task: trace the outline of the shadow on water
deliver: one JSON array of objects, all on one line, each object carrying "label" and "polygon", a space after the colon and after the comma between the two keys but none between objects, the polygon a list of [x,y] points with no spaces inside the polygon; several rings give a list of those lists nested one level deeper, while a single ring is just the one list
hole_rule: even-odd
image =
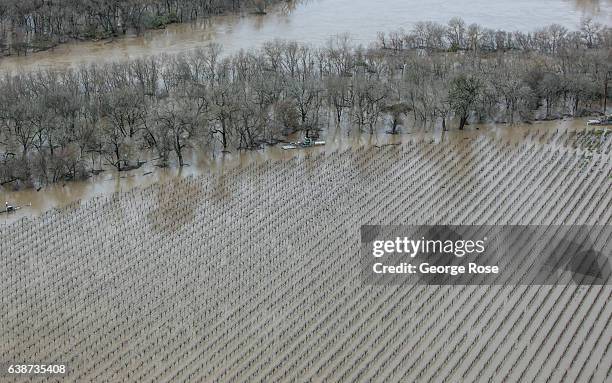
[{"label": "shadow on water", "polygon": [[198,203],[202,200],[203,194],[198,182],[193,177],[189,177],[178,180],[178,182],[164,183],[159,187],[153,188],[153,204],[154,208],[148,213],[147,218],[149,224],[155,231],[167,234],[175,233],[183,228],[187,225],[193,223],[196,217]]}]

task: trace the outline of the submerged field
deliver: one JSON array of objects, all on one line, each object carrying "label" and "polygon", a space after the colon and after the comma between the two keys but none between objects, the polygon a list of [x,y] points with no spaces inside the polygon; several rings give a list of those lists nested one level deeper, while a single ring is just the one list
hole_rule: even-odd
[{"label": "submerged field", "polygon": [[194,177],[93,200],[0,227],[0,287],[0,360],[8,362],[67,363],[70,381],[382,381],[583,381],[604,382],[610,379],[611,286],[374,286],[362,284],[359,274],[359,229],[362,224],[612,224],[612,182],[611,139],[595,134],[570,134],[534,130],[520,139],[511,141],[476,136],[436,145],[428,140],[403,144],[345,150],[285,161],[265,161],[220,174]]}]

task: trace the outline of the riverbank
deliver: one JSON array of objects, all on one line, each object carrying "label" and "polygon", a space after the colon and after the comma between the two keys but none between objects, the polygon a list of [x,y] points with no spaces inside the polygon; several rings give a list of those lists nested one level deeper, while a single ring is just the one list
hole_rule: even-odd
[{"label": "riverbank", "polygon": [[612,23],[612,2],[603,2],[594,7],[585,7],[583,1],[545,0],[536,2],[530,1],[507,1],[485,2],[472,0],[459,3],[424,3],[418,0],[387,0],[384,6],[369,0],[321,0],[323,1],[285,2],[269,8],[266,17],[251,14],[215,16],[196,21],[169,25],[166,29],[146,31],[139,36],[131,36],[115,39],[108,45],[104,41],[92,42],[78,42],[63,44],[51,50],[26,57],[11,57],[0,59],[0,72],[32,71],[42,69],[57,70],[95,63],[100,63],[188,52],[214,42],[223,46],[225,55],[260,47],[265,43],[278,38],[298,41],[316,46],[325,46],[331,37],[349,33],[354,43],[363,44],[375,41],[379,32],[388,33],[401,28],[407,31],[413,29],[418,22],[423,20],[444,23],[454,17],[462,17],[467,25],[476,23],[486,28],[512,31],[516,29],[532,32],[547,25],[558,24],[569,30],[579,29],[582,18],[588,17],[605,25]]},{"label": "riverbank", "polygon": [[21,4],[12,0],[5,0],[9,3],[5,5],[10,12],[4,11],[0,6],[0,56],[25,56],[38,52],[50,50],[60,45],[69,43],[76,44],[89,41],[94,42],[106,42],[129,37],[137,37],[148,31],[163,29],[170,25],[205,19],[212,17],[231,14],[235,15],[246,14],[266,15],[267,6],[277,4],[278,0],[255,1],[245,0],[215,0],[207,2],[191,2],[145,0],[137,2],[119,1],[106,6],[83,2],[65,3],[43,2],[39,4]]}]

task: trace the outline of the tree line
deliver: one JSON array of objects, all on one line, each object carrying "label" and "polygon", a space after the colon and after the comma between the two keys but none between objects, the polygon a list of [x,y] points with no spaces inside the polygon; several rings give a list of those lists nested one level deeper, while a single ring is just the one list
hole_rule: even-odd
[{"label": "tree line", "polygon": [[97,39],[123,35],[131,31],[159,28],[175,22],[183,22],[199,18],[247,8],[262,13],[273,0],[1,0],[0,5],[0,56],[4,54],[25,54],[29,51],[45,50],[69,39]]},{"label": "tree line", "polygon": [[184,165],[186,153],[192,149],[212,152],[255,149],[284,140],[290,133],[301,132],[304,136],[315,137],[330,124],[371,133],[381,128],[396,134],[409,123],[450,128],[450,121],[460,130],[468,124],[489,121],[507,123],[583,115],[606,111],[611,67],[611,28],[595,26],[594,33],[584,26],[579,32],[569,32],[558,26],[546,27],[543,34],[525,34],[526,42],[517,46],[519,33],[495,32],[506,36],[504,44],[491,45],[490,34],[478,26],[462,27],[463,21],[454,18],[444,29],[432,23],[419,23],[412,31],[380,35],[378,41],[366,47],[352,44],[349,36],[337,36],[321,47],[313,47],[290,41],[271,41],[259,49],[224,56],[218,44],[176,56],[168,55],[102,65],[92,65],[64,71],[45,71],[7,75],[0,79],[0,183],[27,186],[87,177],[109,167],[122,171],[140,166],[144,153],[153,154],[157,166]]}]

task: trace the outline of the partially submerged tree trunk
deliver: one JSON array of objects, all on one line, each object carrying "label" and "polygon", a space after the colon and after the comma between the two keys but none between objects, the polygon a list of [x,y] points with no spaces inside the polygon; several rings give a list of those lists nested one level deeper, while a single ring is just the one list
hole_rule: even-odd
[{"label": "partially submerged tree trunk", "polygon": [[180,142],[180,138],[179,135],[176,135],[175,138],[175,151],[177,155],[179,163],[179,166],[182,167],[184,166],[183,154],[182,153],[183,146]]},{"label": "partially submerged tree trunk", "polygon": [[466,124],[468,119],[468,115],[466,114],[464,114],[460,119],[459,130],[464,130],[464,128]]},{"label": "partially submerged tree trunk", "polygon": [[603,102],[602,113],[605,115],[607,112],[607,105],[608,93],[609,81],[610,73],[608,72],[605,77],[604,82]]}]

